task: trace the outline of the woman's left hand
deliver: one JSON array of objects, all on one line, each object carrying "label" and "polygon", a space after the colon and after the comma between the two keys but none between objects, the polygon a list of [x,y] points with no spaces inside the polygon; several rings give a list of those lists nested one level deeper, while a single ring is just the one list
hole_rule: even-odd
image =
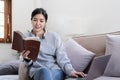
[{"label": "woman's left hand", "polygon": [[85,77],[87,75],[82,72],[73,72],[71,75],[71,77],[75,77],[76,78],[81,77]]}]

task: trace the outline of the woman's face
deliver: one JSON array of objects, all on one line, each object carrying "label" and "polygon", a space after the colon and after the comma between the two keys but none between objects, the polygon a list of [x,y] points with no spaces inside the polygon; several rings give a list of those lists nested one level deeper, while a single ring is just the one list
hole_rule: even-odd
[{"label": "woman's face", "polygon": [[34,32],[38,32],[43,31],[44,28],[46,24],[45,17],[41,14],[36,14],[32,19],[31,21],[33,29]]}]

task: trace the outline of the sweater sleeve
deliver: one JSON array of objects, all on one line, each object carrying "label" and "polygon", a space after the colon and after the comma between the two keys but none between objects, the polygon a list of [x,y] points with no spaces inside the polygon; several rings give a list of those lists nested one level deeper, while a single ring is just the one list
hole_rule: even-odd
[{"label": "sweater sleeve", "polygon": [[56,54],[57,62],[58,64],[67,75],[70,76],[72,72],[76,72],[75,71],[72,65],[71,64],[70,60],[67,55],[65,48],[62,41],[58,35],[55,37],[57,37],[55,43],[56,41]]}]

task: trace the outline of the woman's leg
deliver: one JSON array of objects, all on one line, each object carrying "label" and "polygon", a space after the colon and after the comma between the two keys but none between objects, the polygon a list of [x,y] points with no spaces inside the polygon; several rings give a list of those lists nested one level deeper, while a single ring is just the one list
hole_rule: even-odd
[{"label": "woman's leg", "polygon": [[34,75],[34,77],[33,75],[34,80],[53,80],[52,75],[49,69],[45,68],[42,68],[38,70]]},{"label": "woman's leg", "polygon": [[52,72],[53,80],[64,80],[65,78],[65,73],[61,70],[52,70]]}]

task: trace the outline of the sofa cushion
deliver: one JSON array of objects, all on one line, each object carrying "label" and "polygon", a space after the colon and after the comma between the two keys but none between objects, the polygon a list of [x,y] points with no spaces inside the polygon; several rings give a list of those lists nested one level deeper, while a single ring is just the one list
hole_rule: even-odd
[{"label": "sofa cushion", "polygon": [[0,75],[7,75],[14,74],[18,74],[18,69],[20,62],[21,61],[18,60],[9,62],[0,63]]},{"label": "sofa cushion", "polygon": [[110,77],[106,76],[103,76],[99,77],[93,80],[120,80],[120,77]]},{"label": "sofa cushion", "polygon": [[120,76],[120,61],[119,63],[120,59],[120,35],[107,35],[106,44],[106,53],[104,54],[112,54],[112,55],[105,70],[104,75],[109,76]]},{"label": "sofa cushion", "polygon": [[1,53],[0,58],[0,63],[2,63],[12,61],[20,59],[19,58],[19,53],[18,55],[17,51],[11,49],[11,44],[0,43],[0,55]]},{"label": "sofa cushion", "polygon": [[0,75],[0,80],[19,80],[18,77],[18,75]]},{"label": "sofa cushion", "polygon": [[68,56],[70,59],[73,66],[75,70],[80,71],[84,71],[84,70],[88,65],[92,58],[93,58],[95,54],[92,52],[86,49],[80,45],[75,41],[73,39],[69,39],[65,44],[66,51]]}]

